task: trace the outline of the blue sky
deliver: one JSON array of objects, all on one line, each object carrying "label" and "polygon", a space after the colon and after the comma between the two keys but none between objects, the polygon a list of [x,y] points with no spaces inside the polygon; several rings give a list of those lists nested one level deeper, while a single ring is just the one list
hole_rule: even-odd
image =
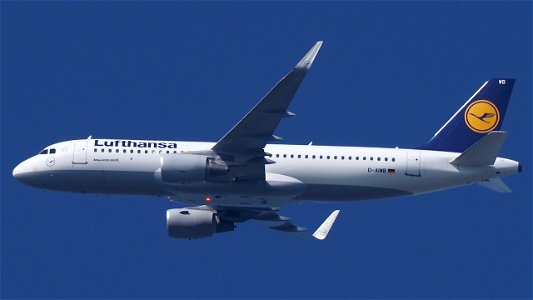
[{"label": "blue sky", "polygon": [[[532,37],[531,2],[406,2],[229,2],[225,3],[205,2],[1,2],[1,138],[2,142],[1,263],[1,296],[12,298],[124,298],[139,297],[162,298],[333,298],[531,298],[532,193],[531,188]],[[165,210],[179,205],[158,198],[84,195],[40,191],[20,184],[10,176],[13,166],[54,142],[87,137],[218,141],[319,39],[325,44],[290,107],[298,117],[284,120],[276,132],[286,143],[394,147],[415,147],[426,142],[484,81],[497,76],[517,79],[502,129],[510,133],[500,155],[521,161],[526,172],[504,179],[515,193],[499,194],[474,186],[415,197],[345,203],[308,203],[285,207],[282,211],[300,225],[314,229],[334,208],[342,211],[329,238],[323,242],[300,240],[252,223],[241,224],[236,231],[197,241],[172,240],[166,236]]]}]

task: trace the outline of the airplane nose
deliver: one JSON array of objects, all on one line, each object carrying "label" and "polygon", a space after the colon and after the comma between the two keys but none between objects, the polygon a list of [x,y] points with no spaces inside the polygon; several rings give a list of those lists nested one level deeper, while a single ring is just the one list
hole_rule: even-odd
[{"label": "airplane nose", "polygon": [[39,188],[48,187],[49,184],[55,180],[51,173],[46,172],[46,169],[38,168],[38,164],[42,161],[36,160],[34,156],[20,163],[13,169],[12,174],[15,179],[20,182],[26,185]]},{"label": "airplane nose", "polygon": [[19,179],[20,179],[20,177],[23,172],[23,163],[18,164],[14,169],[13,168],[12,174],[14,178]]},{"label": "airplane nose", "polygon": [[24,182],[25,177],[30,174],[31,170],[31,164],[27,160],[20,163],[13,169],[12,174],[14,178],[22,182]]}]

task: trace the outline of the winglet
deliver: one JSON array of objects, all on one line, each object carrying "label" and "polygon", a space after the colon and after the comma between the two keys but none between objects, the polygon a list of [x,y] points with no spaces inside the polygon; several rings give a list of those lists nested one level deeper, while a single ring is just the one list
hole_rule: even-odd
[{"label": "winglet", "polygon": [[300,61],[294,68],[296,70],[306,71],[309,70],[322,45],[324,41],[318,41],[309,51]]},{"label": "winglet", "polygon": [[319,240],[324,240],[327,236],[333,225],[340,211],[341,210],[334,210],[329,216],[314,233],[313,237]]}]

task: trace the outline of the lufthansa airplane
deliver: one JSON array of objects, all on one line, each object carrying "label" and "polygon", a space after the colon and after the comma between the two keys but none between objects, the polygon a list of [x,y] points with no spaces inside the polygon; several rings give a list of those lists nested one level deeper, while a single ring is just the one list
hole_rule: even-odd
[{"label": "lufthansa airplane", "polygon": [[[323,43],[319,40],[291,71],[284,77],[229,131],[217,142],[195,142],[89,138],[62,142],[48,146],[38,154],[24,161],[14,168],[13,176],[22,183],[42,189],[84,193],[151,195],[187,203],[193,207],[169,209],[166,214],[168,234],[175,238],[197,239],[211,236],[215,233],[233,231],[236,223],[251,220],[259,221],[276,230],[308,236],[304,228],[294,225],[289,219],[278,214],[279,206],[308,200],[327,201],[347,201],[421,194],[476,183],[497,192],[511,192],[500,178],[522,171],[519,162],[497,156],[508,133],[500,130],[515,79],[492,79],[484,83],[464,105],[440,128],[429,142],[422,146],[411,149],[275,144],[267,144],[281,139],[273,134],[282,118],[295,116],[287,109]],[[327,236],[339,212],[335,210],[311,236],[321,240]]]}]

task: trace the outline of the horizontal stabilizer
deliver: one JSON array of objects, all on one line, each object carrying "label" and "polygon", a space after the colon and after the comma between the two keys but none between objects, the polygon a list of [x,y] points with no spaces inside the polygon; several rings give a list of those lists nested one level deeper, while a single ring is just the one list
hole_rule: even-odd
[{"label": "horizontal stabilizer", "polygon": [[507,135],[507,132],[499,131],[494,131],[487,134],[472,146],[466,150],[454,160],[451,163],[458,166],[482,166],[493,165],[499,153]]},{"label": "horizontal stabilizer", "polygon": [[330,215],[314,233],[313,236],[314,237],[319,240],[324,240],[327,236],[331,229],[340,211],[341,210],[334,210]]},{"label": "horizontal stabilizer", "polygon": [[489,179],[476,183],[481,186],[493,191],[501,193],[510,193],[513,191],[498,177],[490,179]]}]

